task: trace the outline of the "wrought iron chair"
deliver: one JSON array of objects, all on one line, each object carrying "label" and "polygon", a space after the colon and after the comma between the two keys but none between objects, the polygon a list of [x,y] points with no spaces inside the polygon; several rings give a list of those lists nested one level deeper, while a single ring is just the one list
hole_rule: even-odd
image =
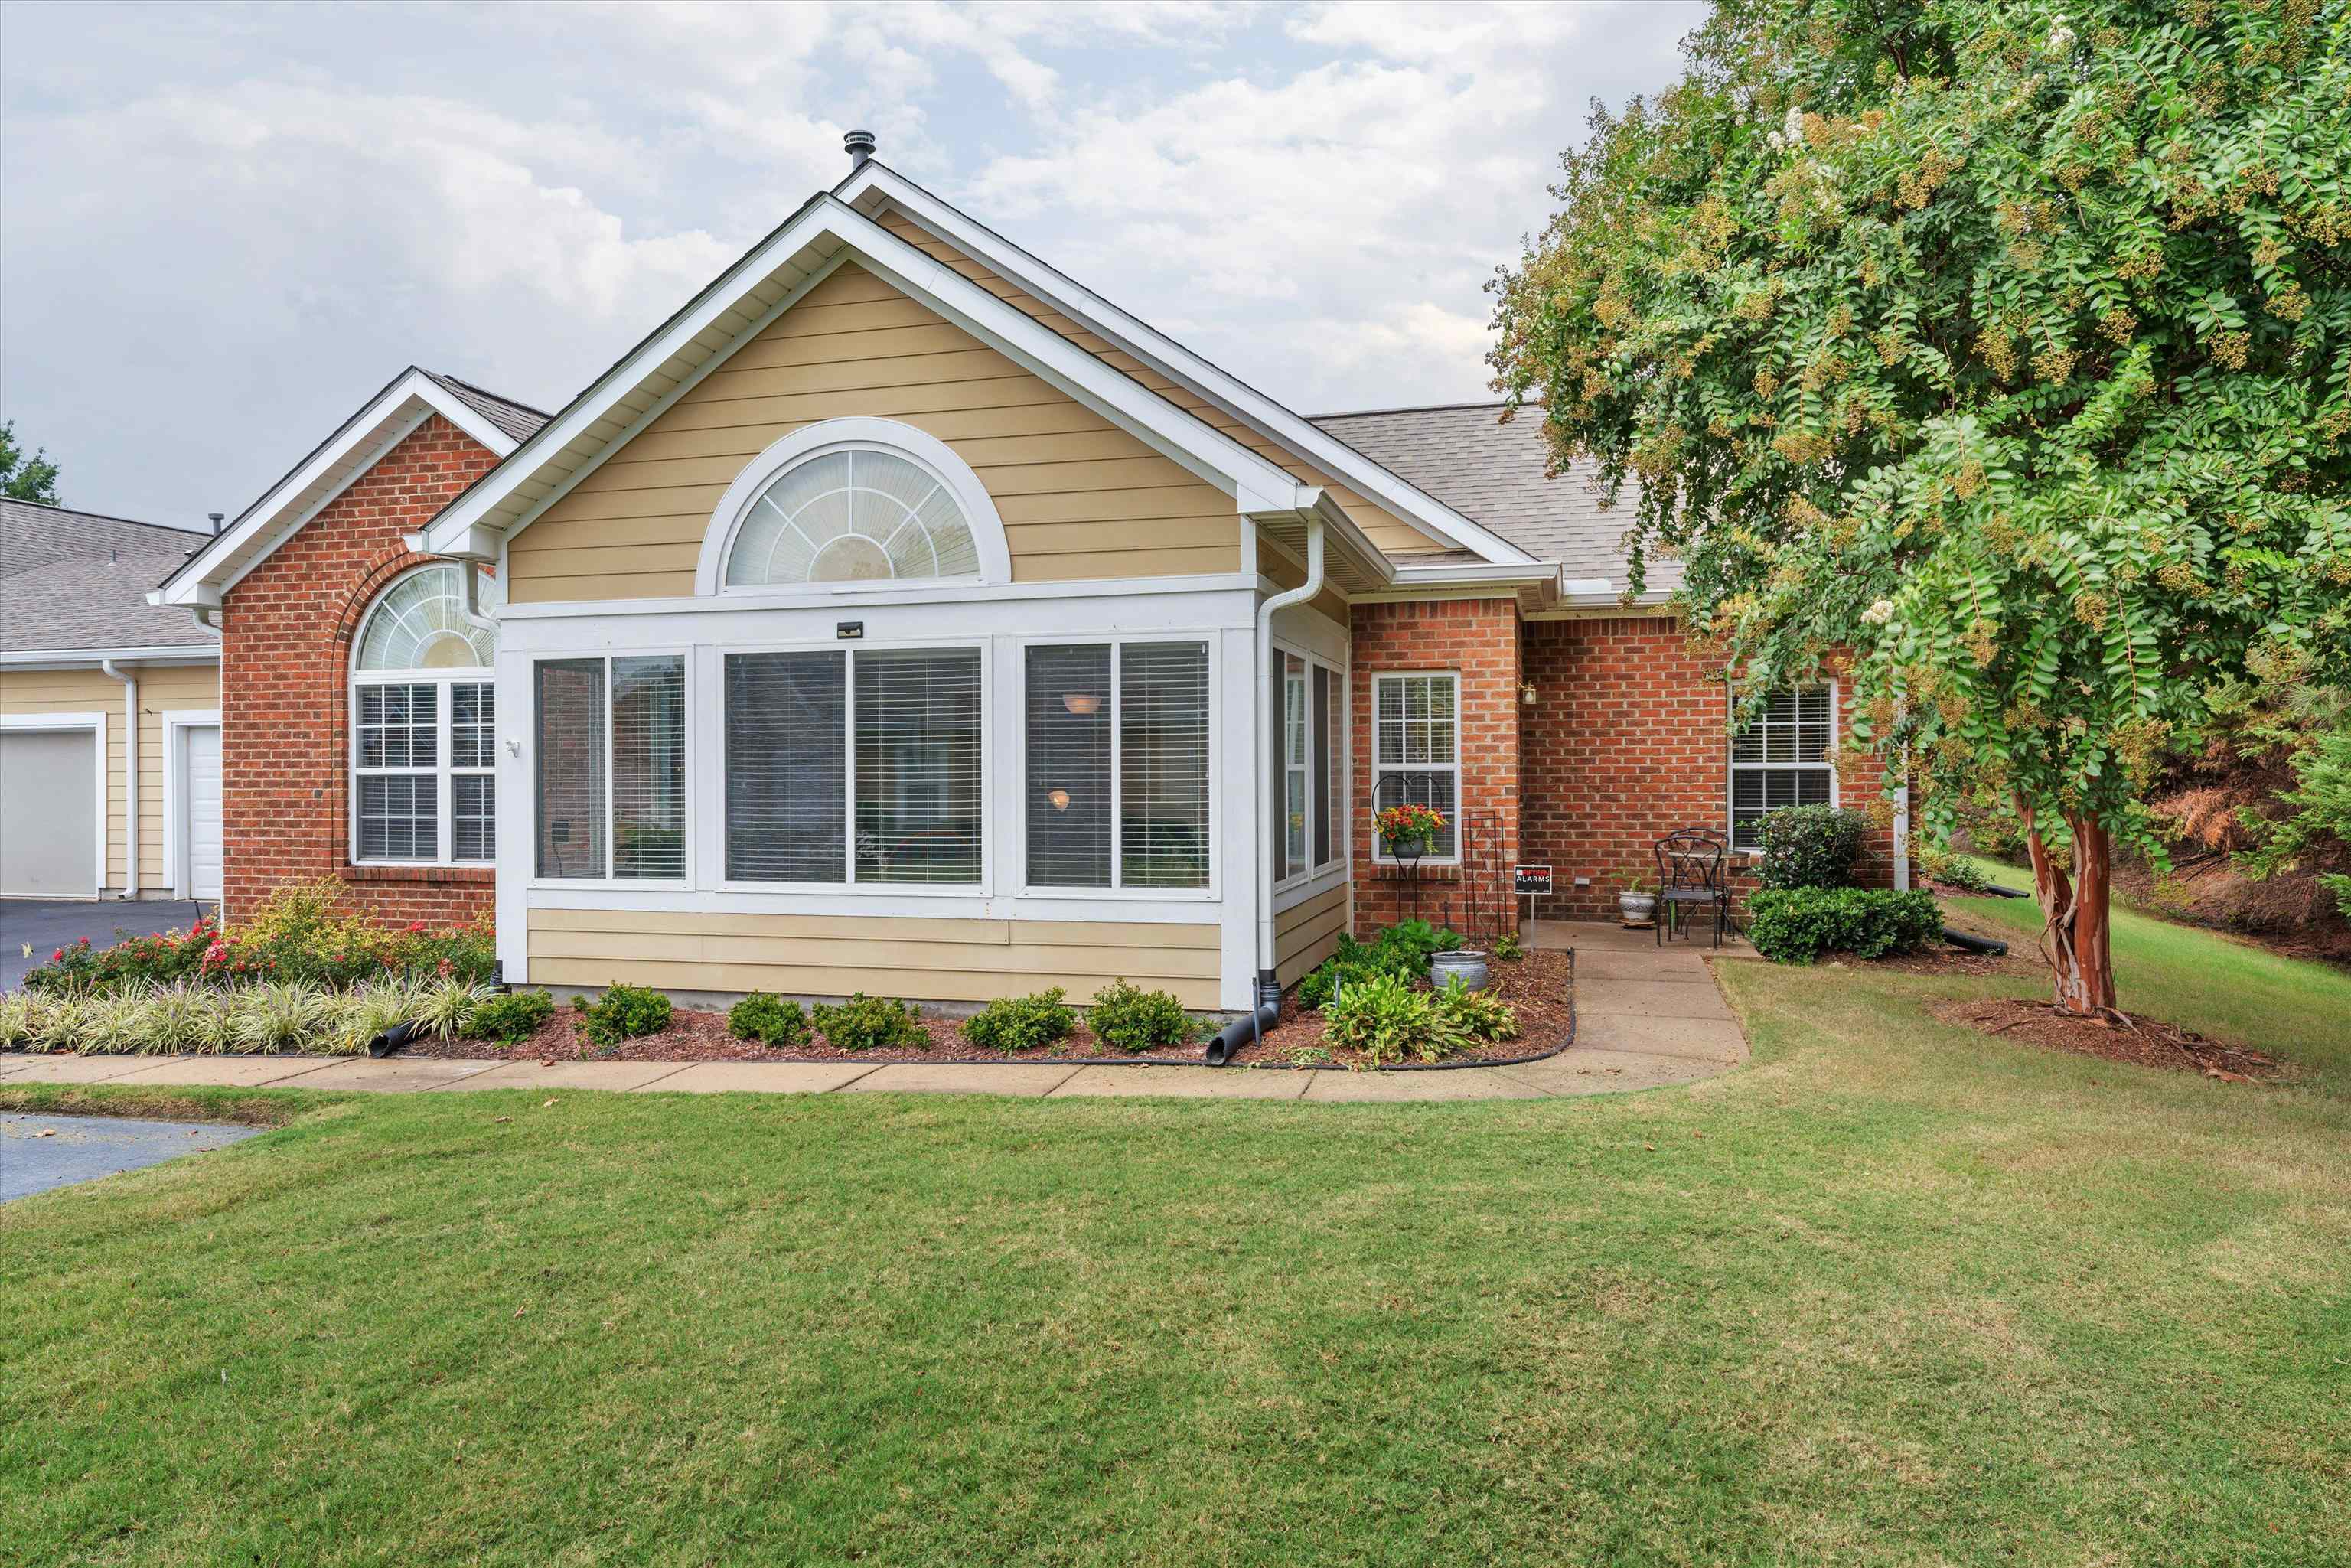
[{"label": "wrought iron chair", "polygon": [[1729,842],[1722,834],[1708,828],[1677,830],[1656,842],[1652,849],[1658,865],[1659,907],[1656,926],[1657,946],[1662,946],[1679,906],[1712,906],[1715,946],[1719,949],[1729,918],[1729,893],[1728,883]]}]

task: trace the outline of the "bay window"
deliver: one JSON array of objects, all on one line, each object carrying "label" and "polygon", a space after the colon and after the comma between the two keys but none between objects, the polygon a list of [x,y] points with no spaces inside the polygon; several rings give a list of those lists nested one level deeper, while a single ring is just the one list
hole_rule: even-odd
[{"label": "bay window", "polygon": [[971,885],[982,881],[984,842],[984,660],[979,648],[734,653],[724,657],[726,877],[737,883]]},{"label": "bay window", "polygon": [[1026,882],[1035,888],[1201,889],[1209,885],[1210,785],[1209,657],[1207,643],[1195,641],[1034,644],[1024,652]]},{"label": "bay window", "polygon": [[[1434,836],[1422,863],[1456,862],[1458,857],[1459,769],[1457,675],[1449,673],[1380,674],[1374,677],[1374,810],[1403,804],[1426,805],[1444,816],[1446,826]],[[1375,856],[1389,859],[1374,835]]]},{"label": "bay window", "polygon": [[1730,825],[1734,848],[1760,849],[1761,819],[1771,810],[1791,806],[1834,804],[1835,792],[1833,762],[1834,692],[1830,685],[1817,685],[1772,691],[1755,719],[1732,742],[1730,752]]},{"label": "bay window", "polygon": [[684,833],[685,806],[684,660],[678,654],[547,659],[537,664],[538,751],[537,868],[540,878],[675,882],[685,876]]}]

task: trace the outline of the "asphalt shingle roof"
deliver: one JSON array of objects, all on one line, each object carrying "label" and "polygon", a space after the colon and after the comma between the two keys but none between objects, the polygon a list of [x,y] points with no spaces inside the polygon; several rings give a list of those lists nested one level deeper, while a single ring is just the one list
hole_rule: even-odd
[{"label": "asphalt shingle roof", "polygon": [[424,371],[437,384],[477,413],[497,428],[518,442],[528,438],[553,417],[546,413],[498,395],[444,372]]},{"label": "asphalt shingle roof", "polygon": [[[1539,409],[1529,409],[1509,423],[1500,423],[1499,402],[1379,411],[1313,417],[1311,423],[1541,560],[1562,562],[1570,579],[1605,578],[1617,592],[1626,585],[1627,566],[1623,537],[1630,522],[1630,507],[1605,507],[1593,484],[1593,468],[1582,464],[1555,478],[1548,477]],[[1647,567],[1647,591],[1671,590],[1680,581],[1679,563],[1652,559]],[[1456,552],[1441,552],[1427,559],[1443,561]]]},{"label": "asphalt shingle roof", "polygon": [[207,533],[172,526],[139,522],[0,497],[0,578],[69,558],[112,554],[152,556],[170,552],[183,557],[206,542]]},{"label": "asphalt shingle roof", "polygon": [[180,563],[179,554],[68,557],[0,579],[0,652],[174,647],[218,643],[217,632],[201,624],[185,608],[150,606],[143,594]]}]

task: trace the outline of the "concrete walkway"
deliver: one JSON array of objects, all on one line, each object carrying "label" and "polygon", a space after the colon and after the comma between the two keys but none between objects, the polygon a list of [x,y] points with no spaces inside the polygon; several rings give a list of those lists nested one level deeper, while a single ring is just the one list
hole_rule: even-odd
[{"label": "concrete walkway", "polygon": [[1615,1092],[1694,1082],[1721,1074],[1748,1059],[1747,1042],[1706,967],[1703,944],[1677,943],[1660,953],[1647,933],[1628,933],[1614,925],[1537,922],[1527,932],[1531,947],[1576,949],[1577,1040],[1565,1053],[1523,1065],[1427,1072],[1347,1072],[1169,1066],[1051,1066],[1029,1064],[713,1062],[475,1061],[422,1058],[0,1056],[0,1087],[33,1082],[291,1088],[394,1092],[470,1089],[601,1090],[636,1092],[980,1092],[1031,1098],[1126,1095],[1389,1103],[1544,1097]]}]

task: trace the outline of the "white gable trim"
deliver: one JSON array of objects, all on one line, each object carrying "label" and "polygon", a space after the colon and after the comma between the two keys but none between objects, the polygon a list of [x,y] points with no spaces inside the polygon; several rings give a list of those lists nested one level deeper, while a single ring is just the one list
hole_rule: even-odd
[{"label": "white gable trim", "polygon": [[[829,195],[820,195],[514,453],[434,518],[423,536],[432,553],[482,553],[493,533],[509,541],[832,269],[851,256],[905,294],[1235,498],[1240,514],[1294,511],[1309,490],[1279,466],[1123,374]],[[543,496],[506,522],[494,516],[523,486],[547,475],[556,457],[580,441],[594,447]],[[811,249],[825,257],[771,306],[758,306],[756,289]],[[672,382],[660,397],[610,434],[601,434],[626,396],[658,377]],[[702,336],[731,317],[747,323],[726,329],[727,345],[680,373],[669,369]]]},{"label": "white gable trim", "polygon": [[438,413],[501,459],[515,449],[516,441],[417,368],[407,369],[291,472],[187,561],[148,601],[154,604],[219,608],[222,596],[356,482],[433,414]]},{"label": "white gable trim", "polygon": [[1090,328],[1157,372],[1196,393],[1415,525],[1497,563],[1522,564],[1534,558],[1035,257],[882,164],[870,159],[837,188],[838,195],[864,210],[885,200],[975,259]]}]

